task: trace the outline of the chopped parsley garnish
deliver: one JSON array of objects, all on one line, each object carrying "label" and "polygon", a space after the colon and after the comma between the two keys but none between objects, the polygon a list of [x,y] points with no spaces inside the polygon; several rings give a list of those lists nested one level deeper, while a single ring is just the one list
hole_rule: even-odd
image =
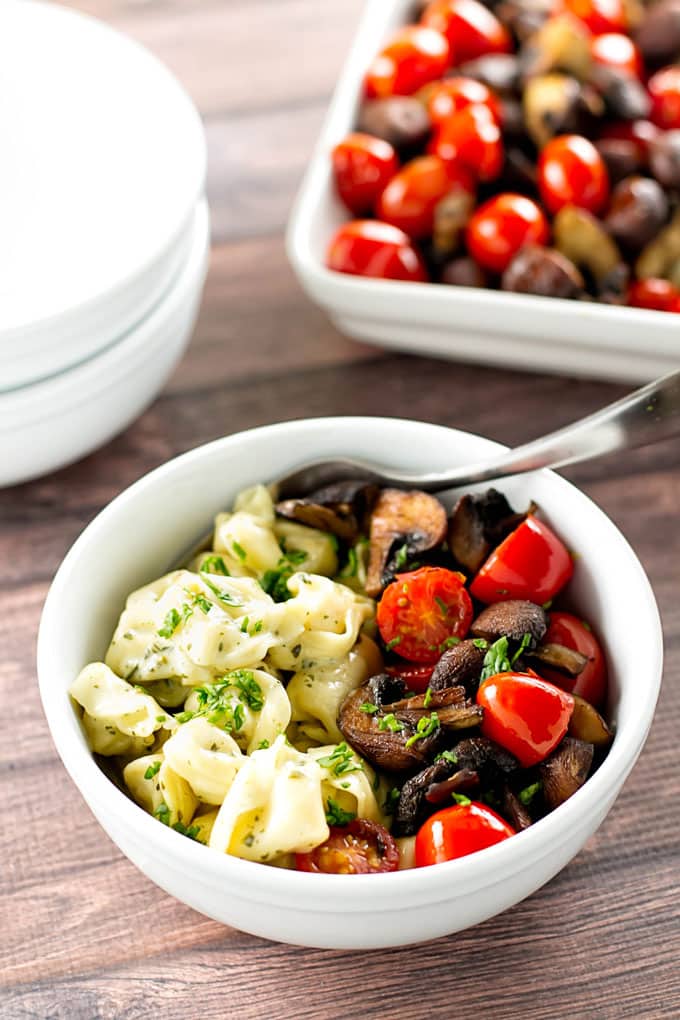
[{"label": "chopped parsley garnish", "polygon": [[347,563],[338,576],[342,577],[353,577],[357,576],[358,570],[358,559],[356,550],[354,547],[350,547],[348,551],[348,558]]},{"label": "chopped parsley garnish", "polygon": [[204,577],[203,581],[220,602],[233,607],[240,607],[244,604],[238,600],[235,596],[221,589],[206,577]]},{"label": "chopped parsley garnish", "polygon": [[393,713],[388,713],[379,720],[378,726],[379,730],[383,731],[388,730],[394,733],[402,731],[404,729],[404,725],[399,721]]},{"label": "chopped parsley garnish", "polygon": [[155,717],[155,721],[161,724],[162,724],[168,721],[168,717],[164,714],[163,715],[159,715]]},{"label": "chopped parsley garnish", "polygon": [[291,598],[293,594],[289,591],[287,583],[293,572],[290,565],[285,565],[281,568],[276,570],[266,570],[260,580],[260,584],[264,591],[276,602],[282,602]]},{"label": "chopped parsley garnish", "polygon": [[261,687],[250,670],[238,670],[226,675],[217,682],[195,689],[200,709],[196,714],[206,717],[208,721],[228,731],[240,731],[245,723],[244,704],[254,712],[261,710],[264,704],[264,695]]},{"label": "chopped parsley garnish", "polygon": [[200,572],[204,573],[208,573],[225,576],[230,576],[230,573],[222,556],[216,555],[210,555],[204,559],[200,567]]},{"label": "chopped parsley garnish", "polygon": [[428,686],[425,692],[423,702],[423,707],[428,708],[430,704],[432,699],[433,693],[430,687]]},{"label": "chopped parsley garnish", "polygon": [[357,771],[361,771],[361,766],[355,761],[352,751],[344,741],[335,747],[329,755],[317,759],[319,765],[324,768],[328,769],[334,776],[339,777],[346,774]]},{"label": "chopped parsley garnish", "polygon": [[326,821],[329,826],[344,826],[348,824],[356,818],[356,813],[347,811],[341,808],[339,804],[330,796],[327,800]]},{"label": "chopped parsley garnish", "polygon": [[249,624],[249,617],[245,616],[243,619],[240,626],[240,631],[243,633],[247,633]]},{"label": "chopped parsley garnish", "polygon": [[530,806],[534,799],[542,790],[542,783],[538,781],[521,790],[518,794],[518,797],[522,804],[527,807]]},{"label": "chopped parsley garnish", "polygon": [[396,552],[394,559],[394,569],[397,570],[401,569],[408,562],[408,546],[405,542]]},{"label": "chopped parsley garnish", "polygon": [[441,653],[459,644],[461,640],[458,636],[449,636],[440,644],[438,649]]},{"label": "chopped parsley garnish", "polygon": [[508,639],[505,635],[489,646],[484,659],[481,681],[500,673],[509,672],[525,650],[531,646],[533,638],[527,633],[523,636],[518,649],[510,655]]},{"label": "chopped parsley garnish", "polygon": [[188,721],[194,717],[195,713],[192,711],[187,710],[176,714],[175,719],[180,723],[184,723]]},{"label": "chopped parsley garnish", "polygon": [[238,670],[227,675],[231,681],[232,685],[238,690],[240,699],[253,711],[261,711],[264,704],[264,697],[262,689],[260,685],[255,679],[252,671],[246,670]]},{"label": "chopped parsley garnish", "polygon": [[257,750],[261,750],[268,749],[270,746],[270,742],[266,739],[262,739],[258,745]]},{"label": "chopped parsley garnish", "polygon": [[437,713],[434,710],[429,717],[423,716],[418,721],[415,733],[406,741],[406,748],[411,747],[416,741],[424,739],[430,736],[440,728],[440,721]]},{"label": "chopped parsley garnish", "polygon": [[195,825],[187,827],[182,821],[176,821],[171,827],[172,829],[189,838],[196,841],[200,831],[200,827]]},{"label": "chopped parsley garnish", "polygon": [[387,815],[394,815],[400,797],[401,791],[399,787],[393,787],[387,794],[383,805],[383,809]]},{"label": "chopped parsley garnish", "polygon": [[458,764],[458,758],[455,752],[450,750],[446,750],[436,755],[434,761],[436,762],[441,760],[445,760],[451,764],[456,765]]},{"label": "chopped parsley garnish", "polygon": [[473,645],[477,648],[481,650],[486,650],[489,648],[489,644],[487,640],[483,638],[473,638]]},{"label": "chopped parsley garnish", "polygon": [[462,794],[454,792],[452,795],[453,800],[459,805],[464,806],[468,806],[472,803],[470,799],[466,796]]},{"label": "chopped parsley garnish", "polygon": [[542,608],[547,611],[551,609],[553,603],[553,599],[549,599],[543,603],[541,607]]},{"label": "chopped parsley garnish", "polygon": [[163,800],[154,811],[154,815],[165,825],[169,825],[170,815],[170,810],[167,804]]},{"label": "chopped parsley garnish", "polygon": [[372,715],[377,713],[380,710],[378,705],[369,702],[365,702],[360,705],[360,711],[366,714]]},{"label": "chopped parsley garnish", "polygon": [[144,779],[147,780],[154,778],[159,771],[161,767],[161,761],[157,761],[149,765],[146,770],[144,774]]},{"label": "chopped parsley garnish", "polygon": [[167,613],[164,619],[162,627],[157,632],[158,635],[165,638],[171,638],[182,621],[182,617],[180,613],[176,608],[172,608]]},{"label": "chopped parsley garnish", "polygon": [[388,651],[391,650],[399,645],[402,639],[402,635],[399,635],[387,642],[385,646]]},{"label": "chopped parsley garnish", "polygon": [[435,596],[434,600],[437,604],[443,616],[446,617],[449,611],[449,607],[445,601],[441,598],[439,596]]},{"label": "chopped parsley garnish", "polygon": [[212,604],[201,592],[191,593],[193,605],[198,607],[206,616],[210,611]]},{"label": "chopped parsley garnish", "polygon": [[300,565],[308,558],[307,553],[303,550],[287,550],[283,548],[284,554],[289,563],[293,565]]},{"label": "chopped parsley garnish", "polygon": [[259,620],[254,622],[252,626],[249,630],[248,633],[252,636],[262,631],[263,627],[263,621]]},{"label": "chopped parsley garnish", "polygon": [[232,547],[235,554],[241,561],[245,561],[247,557],[247,553],[243,546],[235,540],[232,543]]}]

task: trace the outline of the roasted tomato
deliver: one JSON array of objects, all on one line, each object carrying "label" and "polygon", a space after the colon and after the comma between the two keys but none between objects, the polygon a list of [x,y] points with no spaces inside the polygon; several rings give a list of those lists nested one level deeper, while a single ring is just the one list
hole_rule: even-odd
[{"label": "roasted tomato", "polygon": [[472,602],[465,587],[463,575],[441,567],[425,566],[413,571],[396,575],[396,580],[387,586],[377,606],[377,623],[382,638],[388,648],[409,661],[427,663],[435,663],[452,640],[462,639],[468,631],[473,615]]},{"label": "roasted tomato", "polygon": [[646,159],[650,143],[659,136],[659,128],[649,120],[635,120],[633,121],[615,121],[605,125],[602,129],[600,134],[601,138],[613,138],[635,142],[642,162]]},{"label": "roasted tomato", "polygon": [[503,166],[504,152],[499,124],[488,105],[472,104],[454,114],[436,128],[428,150],[445,160],[462,165],[482,181],[492,180],[499,176]]},{"label": "roasted tomato", "polygon": [[588,659],[588,663],[576,678],[541,664],[541,672],[544,678],[573,694],[579,695],[597,708],[603,703],[606,693],[607,681],[606,666],[603,652],[589,625],[572,614],[564,612],[551,612],[549,626],[542,643],[555,643],[579,652]]},{"label": "roasted tomato", "polygon": [[607,169],[599,152],[589,140],[579,135],[564,135],[553,139],[542,149],[538,164],[538,186],[544,205],[553,215],[566,205],[575,205],[596,214],[600,212],[606,204],[609,194],[609,181]]},{"label": "roasted tomato", "polygon": [[454,114],[471,105],[482,105],[487,106],[497,121],[501,122],[502,114],[500,103],[488,87],[481,82],[469,77],[461,76],[446,79],[434,86],[429,94],[428,105],[428,111],[433,125],[441,124]]},{"label": "roasted tomato", "polygon": [[360,818],[352,821],[347,826],[331,827],[328,839],[310,852],[296,854],[296,870],[307,872],[335,874],[363,874],[396,871],[399,866],[399,852],[395,840],[383,826],[370,820]]},{"label": "roasted tomato", "polygon": [[470,174],[461,167],[448,164],[437,156],[430,155],[417,158],[406,164],[390,181],[379,198],[376,209],[378,218],[399,228],[412,237],[418,239],[429,236],[433,230],[435,209],[439,201],[453,189],[463,189],[471,193],[475,190]]},{"label": "roasted tomato", "polygon": [[478,208],[469,221],[466,234],[468,250],[474,259],[485,268],[501,274],[521,248],[528,243],[546,244],[549,237],[549,228],[545,215],[536,203],[524,196],[512,193],[504,193],[489,200]]},{"label": "roasted tomato", "polygon": [[380,193],[399,168],[399,161],[393,148],[388,141],[363,133],[353,133],[348,136],[332,150],[332,161],[337,191],[345,205],[356,215],[363,215],[371,212]]},{"label": "roasted tomato", "polygon": [[453,61],[458,64],[474,59],[488,53],[509,53],[512,49],[512,42],[508,31],[488,8],[476,0],[434,0],[425,9],[421,17],[421,23],[444,34],[450,44]]},{"label": "roasted tomato", "polygon": [[667,280],[659,278],[650,278],[645,280],[636,281],[631,285],[628,295],[628,302],[630,306],[644,309],[680,313],[680,292]]},{"label": "roasted tomato", "polygon": [[651,119],[656,125],[665,130],[680,129],[680,66],[672,66],[660,70],[649,79],[648,88],[652,101]]},{"label": "roasted tomato", "polygon": [[487,806],[475,801],[468,804],[458,804],[439,811],[426,820],[417,833],[415,844],[415,862],[417,867],[428,866],[459,858],[493,845],[515,834],[515,830],[502,818]]},{"label": "roasted tomato", "polygon": [[588,27],[592,34],[597,36],[607,33],[622,33],[626,31],[627,22],[623,0],[563,0],[565,8]]},{"label": "roasted tomato", "polygon": [[422,257],[413,246],[408,236],[393,225],[374,220],[357,220],[343,225],[336,233],[330,243],[327,255],[327,265],[330,269],[348,274],[415,282],[427,282],[428,276]]},{"label": "roasted tomato", "polygon": [[427,83],[441,78],[450,61],[450,48],[445,35],[426,26],[409,25],[398,31],[387,46],[374,58],[366,75],[365,90],[368,98],[384,97],[394,95],[410,95]]},{"label": "roasted tomato", "polygon": [[545,759],[557,746],[566,734],[574,706],[574,701],[571,695],[555,685],[535,676],[519,673],[508,672],[495,675],[482,682],[478,690],[476,700],[484,711],[481,727],[482,734],[495,742],[515,756],[523,767],[528,768]]},{"label": "roasted tomato", "polygon": [[487,604],[513,599],[525,599],[541,605],[551,600],[567,583],[573,575],[573,563],[572,558],[563,543],[545,523],[530,515],[494,550],[480,569],[470,586],[470,592],[474,597]]},{"label": "roasted tomato", "polygon": [[639,50],[631,38],[621,33],[607,33],[592,37],[590,45],[592,61],[596,64],[612,68],[621,71],[639,79],[643,78],[644,70],[644,64]]},{"label": "roasted tomato", "polygon": [[393,665],[385,667],[385,672],[392,676],[401,678],[407,685],[408,689],[416,693],[424,693],[427,689],[434,670],[435,664],[411,665],[405,663],[402,665]]}]

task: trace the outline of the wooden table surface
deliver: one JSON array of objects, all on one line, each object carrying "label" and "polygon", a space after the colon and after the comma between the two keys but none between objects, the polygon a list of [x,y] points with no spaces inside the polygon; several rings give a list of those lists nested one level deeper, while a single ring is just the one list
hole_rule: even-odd
[{"label": "wooden table surface", "polygon": [[210,152],[209,189],[215,243],[203,307],[191,348],[158,401],[125,433],[88,459],[44,479],[0,493],[0,646],[4,663],[0,720],[0,930],[0,1016],[9,1020],[226,1017],[251,1018],[517,1018],[549,1020],[680,1017],[680,909],[677,738],[680,722],[680,601],[678,594],[680,477],[676,442],[567,472],[615,521],[639,553],[662,607],[667,657],[664,687],[648,745],[609,818],[573,863],[528,901],[472,930],[419,947],[362,954],[293,948],[274,944],[220,926],[163,894],[125,859],[94,821],[56,756],[39,703],[34,664],[37,625],[47,586],[67,548],[100,508],[143,473],[184,450],[240,429],[284,419],[344,413],[400,415],[446,424],[515,443],[580,416],[625,392],[623,386],[512,373],[381,353],[340,336],[302,294],[286,264],[282,236],[286,215],[359,13],[360,0],[76,0],[70,5],[97,15],[149,46],[178,73],[205,117]]}]

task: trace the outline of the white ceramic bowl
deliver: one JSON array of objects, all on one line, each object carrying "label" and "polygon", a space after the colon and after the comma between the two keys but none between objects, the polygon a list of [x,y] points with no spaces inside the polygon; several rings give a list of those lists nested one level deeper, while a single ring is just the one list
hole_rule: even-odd
[{"label": "white ceramic bowl", "polygon": [[50,379],[0,395],[0,486],[15,484],[59,468],[85,455],[121,431],[142,412],[162,388],[188,343],[198,310],[206,273],[209,248],[209,220],[206,202],[202,201],[195,212],[190,250],[186,260],[167,292],[145,320],[100,354]]},{"label": "white ceramic bowl", "polygon": [[573,374],[634,381],[648,380],[680,366],[680,322],[672,314],[469,288],[375,280],[331,272],[324,267],[328,242],[341,223],[351,218],[334,194],[329,155],[332,147],[354,128],[365,72],[371,59],[395,28],[413,19],[413,0],[369,0],[290,218],[287,237],[287,254],[305,291],[345,334],[383,346],[455,359],[508,365],[538,371],[551,370]]},{"label": "white ceramic bowl", "polygon": [[611,521],[576,488],[549,471],[503,483],[501,487],[520,507],[534,497],[569,546],[580,553],[571,590],[575,602],[601,635],[611,666],[610,714],[618,731],[608,756],[594,776],[566,803],[525,832],[472,856],[433,867],[382,875],[350,876],[307,874],[281,870],[219,854],[159,824],[113,785],[93,761],[66,690],[84,663],[102,657],[128,592],[164,572],[209,526],[213,514],[227,506],[242,487],[275,477],[307,459],[352,454],[406,469],[440,470],[497,452],[500,446],[478,437],[428,424],[381,418],[330,418],[291,422],[240,433],[196,449],[155,470],[117,497],[84,531],[61,565],[46,600],[39,634],[38,667],[41,696],[53,739],[66,767],[98,821],[124,853],[161,888],[214,919],[258,935],[282,941],[320,947],[367,948],[406,944],[434,938],[482,921],[521,900],[555,875],[574,855],[605,818],[640,752],[653,716],[662,669],[662,636],[654,596],[637,558]]}]

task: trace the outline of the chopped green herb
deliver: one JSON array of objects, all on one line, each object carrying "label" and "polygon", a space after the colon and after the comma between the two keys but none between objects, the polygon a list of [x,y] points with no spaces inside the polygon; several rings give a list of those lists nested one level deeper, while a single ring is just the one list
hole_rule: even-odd
[{"label": "chopped green herb", "polygon": [[553,603],[553,599],[549,599],[542,604],[542,608],[547,611],[551,608]]},{"label": "chopped green herb", "polygon": [[172,829],[193,840],[197,840],[197,837],[200,831],[199,827],[194,825],[187,827],[182,821],[178,821],[171,825]]},{"label": "chopped green herb", "polygon": [[175,718],[179,723],[183,723],[187,722],[194,717],[195,713],[187,710],[176,714]]},{"label": "chopped green herb", "polygon": [[539,794],[542,789],[542,783],[538,781],[521,790],[518,794],[518,798],[524,806],[530,806],[535,797]]},{"label": "chopped green herb", "polygon": [[228,679],[239,692],[240,699],[253,711],[261,711],[264,705],[264,697],[262,689],[260,685],[255,679],[252,671],[246,669],[234,671],[222,679]]},{"label": "chopped green herb", "polygon": [[437,604],[443,616],[446,617],[449,611],[449,607],[445,601],[441,598],[439,596],[435,596],[434,600]]},{"label": "chopped green herb", "polygon": [[291,598],[293,594],[289,591],[287,583],[293,572],[289,564],[281,569],[275,570],[266,570],[260,580],[260,584],[264,591],[276,602],[282,602]]},{"label": "chopped green herb", "polygon": [[317,759],[319,765],[324,768],[328,769],[331,773],[337,777],[353,772],[361,770],[361,766],[355,761],[352,751],[345,742],[340,742],[329,755]]},{"label": "chopped green herb", "polygon": [[520,645],[511,658],[511,664],[514,665],[526,649],[531,647],[533,643],[533,639],[530,633],[525,633],[522,638]]},{"label": "chopped green herb", "polygon": [[207,615],[211,611],[212,604],[201,592],[192,593],[193,605],[198,606],[203,613]]},{"label": "chopped green herb", "polygon": [[210,555],[204,559],[200,567],[200,571],[203,573],[208,573],[225,576],[230,576],[230,573],[222,556],[216,555]]},{"label": "chopped green herb", "polygon": [[162,724],[168,721],[167,717],[164,713],[163,715],[159,715],[155,717],[155,721]]},{"label": "chopped green herb", "polygon": [[157,761],[149,765],[146,770],[144,774],[144,779],[149,780],[153,778],[159,771],[161,767],[161,761]]},{"label": "chopped green herb", "polygon": [[434,761],[444,760],[454,765],[458,765],[458,758],[455,752],[450,750],[446,750],[436,755]]},{"label": "chopped green herb", "polygon": [[339,575],[341,577],[353,577],[357,576],[358,570],[358,559],[355,547],[350,547],[348,551],[348,560],[346,565],[341,571]]},{"label": "chopped green herb", "polygon": [[489,646],[484,659],[481,677],[481,681],[487,680],[486,679],[499,673],[510,671],[511,665],[509,654],[508,640],[506,636],[503,636]]},{"label": "chopped green herb", "polygon": [[170,810],[168,806],[165,802],[161,802],[155,810],[154,814],[164,825],[169,825],[170,815]]},{"label": "chopped green herb", "polygon": [[408,562],[408,546],[405,542],[396,552],[394,559],[394,569],[397,570],[401,569]]},{"label": "chopped green herb", "polygon": [[266,739],[262,739],[258,745],[257,750],[261,750],[268,749],[270,746],[270,742]]},{"label": "chopped green herb", "polygon": [[249,630],[250,637],[261,632],[263,629],[263,621],[259,620],[259,621],[254,622],[252,626]]},{"label": "chopped green herb", "polygon": [[487,640],[483,638],[473,638],[473,645],[477,648],[481,650],[486,650],[489,648],[489,644]]},{"label": "chopped green herb", "polygon": [[592,632],[592,628],[590,624],[584,620],[580,621],[582,625],[588,632]]},{"label": "chopped green herb", "polygon": [[388,730],[393,733],[402,731],[404,728],[403,724],[397,719],[393,713],[389,713],[380,718],[378,725],[379,730],[383,731]]},{"label": "chopped green herb", "polygon": [[418,721],[415,733],[406,741],[406,748],[411,747],[416,741],[424,739],[430,736],[440,728],[440,721],[437,713],[434,710],[429,717],[422,716]]},{"label": "chopped green herb", "polygon": [[241,561],[245,561],[247,557],[247,553],[243,546],[235,540],[232,543],[232,547],[234,552]]},{"label": "chopped green herb", "polygon": [[462,794],[454,792],[452,795],[453,800],[459,805],[464,806],[470,806],[471,802],[470,798]]},{"label": "chopped green herb", "polygon": [[329,826],[344,826],[348,824],[356,818],[356,813],[346,811],[330,796],[327,800],[326,821]]},{"label": "chopped green herb", "polygon": [[399,787],[393,787],[387,794],[384,802],[383,809],[387,815],[394,815],[400,797],[401,791]]},{"label": "chopped green herb", "polygon": [[423,703],[423,707],[428,708],[430,704],[432,699],[433,693],[430,687],[428,686],[425,692]]},{"label": "chopped green herb", "polygon": [[220,601],[227,605],[234,607],[240,607],[244,604],[239,601],[231,594],[221,589],[206,577],[204,578],[204,582],[211,591],[218,599]]},{"label": "chopped green herb", "polygon": [[388,642],[387,642],[385,646],[388,651],[391,650],[399,645],[402,639],[402,635],[399,635],[394,638]]},{"label": "chopped green herb", "polygon": [[179,612],[176,608],[172,608],[167,612],[162,626],[157,632],[158,635],[165,638],[171,638],[182,620],[182,618]]},{"label": "chopped green herb", "polygon": [[369,702],[365,702],[360,705],[360,711],[371,715],[376,714],[380,710],[378,705]]},{"label": "chopped green herb", "polygon": [[243,633],[247,633],[249,624],[249,617],[245,616],[243,619],[240,626],[240,631]]},{"label": "chopped green herb", "polygon": [[446,651],[446,650],[459,644],[461,640],[458,636],[449,636],[440,644],[438,650],[441,652]]},{"label": "chopped green herb", "polygon": [[303,550],[284,550],[284,553],[289,563],[296,566],[301,564],[308,558],[307,553]]}]

